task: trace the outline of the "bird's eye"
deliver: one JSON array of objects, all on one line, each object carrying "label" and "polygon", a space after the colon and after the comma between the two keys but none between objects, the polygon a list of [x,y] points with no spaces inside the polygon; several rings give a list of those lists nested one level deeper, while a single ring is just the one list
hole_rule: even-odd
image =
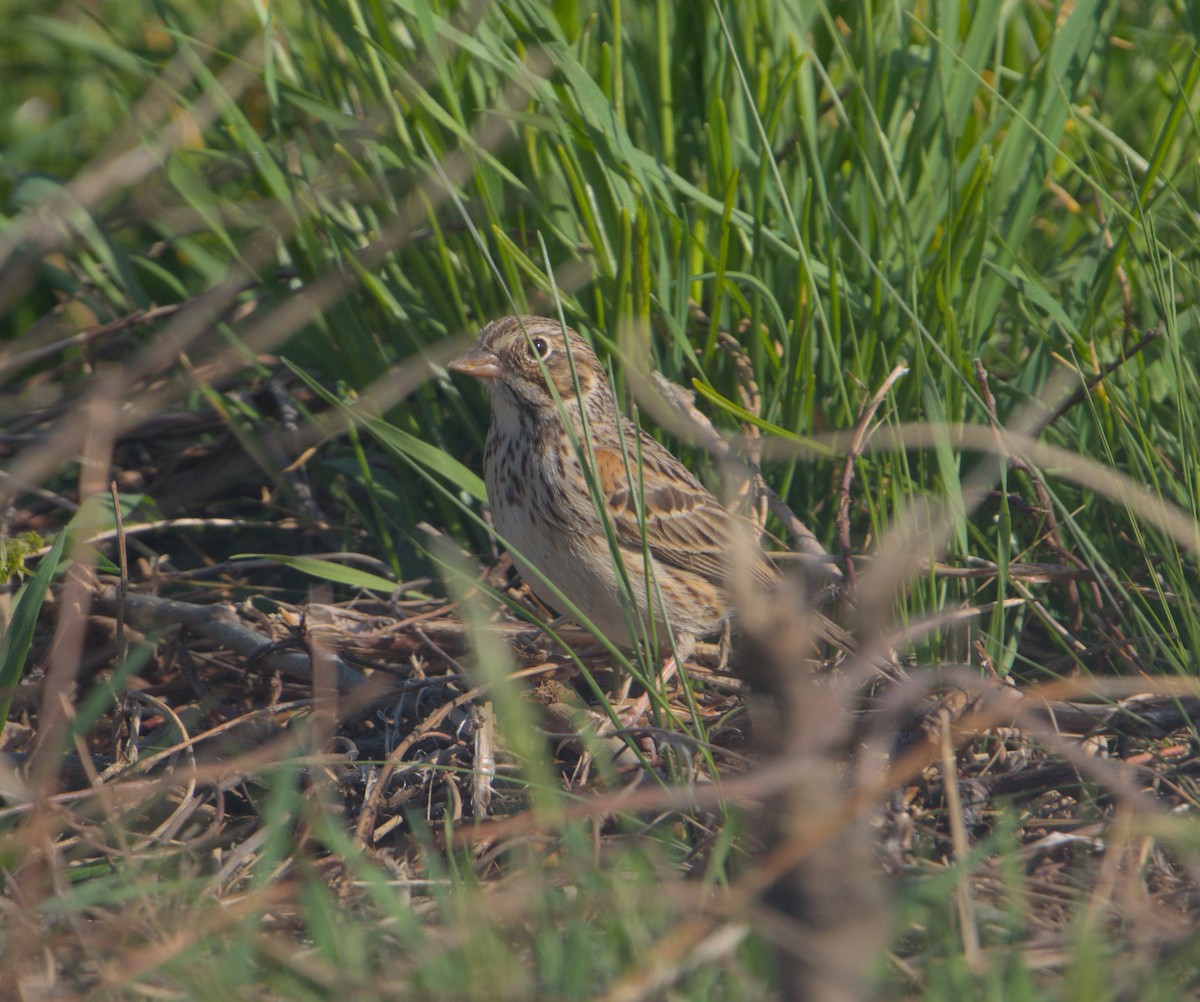
[{"label": "bird's eye", "polygon": [[538,337],[531,337],[530,342],[531,350],[540,358],[544,360],[548,359],[551,353],[551,346],[544,338]]}]

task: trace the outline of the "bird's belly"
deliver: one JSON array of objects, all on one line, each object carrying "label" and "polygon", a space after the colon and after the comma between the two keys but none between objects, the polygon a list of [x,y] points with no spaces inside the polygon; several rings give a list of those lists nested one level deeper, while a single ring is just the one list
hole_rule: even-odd
[{"label": "bird's belly", "polygon": [[[606,547],[598,553],[588,548],[585,536],[556,526],[536,526],[520,514],[496,507],[494,515],[496,529],[506,542],[518,572],[540,600],[572,618],[573,614],[563,601],[564,597],[578,609],[600,633],[619,646],[628,647],[634,645],[627,617],[611,555]],[[644,610],[646,606],[644,586],[637,575],[631,575],[634,609]],[[634,629],[640,631],[638,621],[642,613],[634,611],[632,615]]]}]

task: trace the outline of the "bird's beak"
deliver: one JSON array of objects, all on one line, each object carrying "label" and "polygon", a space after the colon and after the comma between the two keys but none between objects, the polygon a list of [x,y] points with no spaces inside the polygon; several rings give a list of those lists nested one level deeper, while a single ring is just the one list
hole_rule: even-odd
[{"label": "bird's beak", "polygon": [[496,354],[476,344],[466,352],[449,363],[446,367],[451,371],[471,376],[484,380],[498,379],[502,373],[502,366],[500,360]]}]

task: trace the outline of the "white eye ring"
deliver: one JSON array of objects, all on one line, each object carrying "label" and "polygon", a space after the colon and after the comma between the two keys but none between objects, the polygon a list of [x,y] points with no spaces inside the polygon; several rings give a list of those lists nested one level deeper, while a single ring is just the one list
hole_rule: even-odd
[{"label": "white eye ring", "polygon": [[544,338],[535,336],[530,338],[530,345],[534,353],[544,361],[551,356],[553,349],[549,342]]}]

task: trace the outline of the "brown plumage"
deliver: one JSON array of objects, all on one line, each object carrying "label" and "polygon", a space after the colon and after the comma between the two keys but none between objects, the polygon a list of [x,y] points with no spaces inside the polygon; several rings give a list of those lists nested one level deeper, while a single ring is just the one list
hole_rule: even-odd
[{"label": "brown plumage", "polygon": [[[731,611],[730,588],[734,570],[759,586],[769,586],[777,575],[759,548],[754,524],[730,513],[672,454],[618,412],[605,372],[594,353],[578,334],[543,316],[505,317],[486,326],[473,347],[449,365],[452,370],[482,379],[491,399],[492,419],[486,446],[485,477],[497,531],[509,545],[516,566],[533,591],[549,605],[563,605],[535,571],[535,567],[614,643],[627,648],[649,637],[650,608],[657,642],[667,642],[663,624],[668,620],[680,647],[722,628]],[[584,467],[590,468],[630,586],[624,588]],[[653,604],[647,597],[647,563],[652,583]]]}]

